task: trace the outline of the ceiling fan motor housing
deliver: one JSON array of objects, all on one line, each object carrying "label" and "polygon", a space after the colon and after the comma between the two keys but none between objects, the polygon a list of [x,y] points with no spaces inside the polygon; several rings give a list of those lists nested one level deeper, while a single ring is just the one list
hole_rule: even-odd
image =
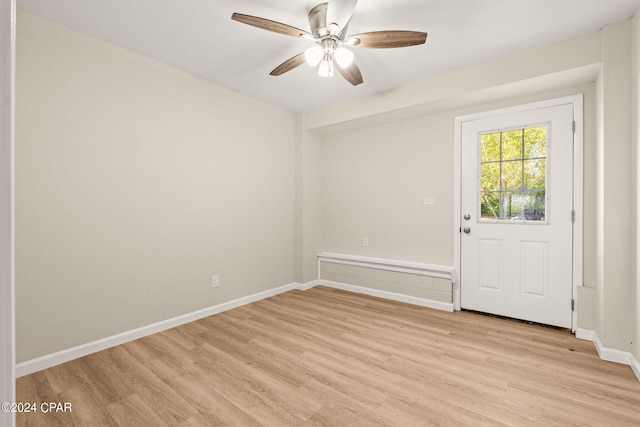
[{"label": "ceiling fan motor housing", "polygon": [[[327,37],[330,34],[327,28],[327,15],[328,3],[320,3],[309,11],[309,21],[312,35],[317,38]],[[340,28],[340,32],[334,35],[341,40],[345,39],[347,32],[348,23],[342,28]]]}]

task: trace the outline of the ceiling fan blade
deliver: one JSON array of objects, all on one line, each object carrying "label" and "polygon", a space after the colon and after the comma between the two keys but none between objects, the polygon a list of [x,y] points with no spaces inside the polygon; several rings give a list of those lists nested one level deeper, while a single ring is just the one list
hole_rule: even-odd
[{"label": "ceiling fan blade", "polygon": [[392,48],[405,47],[423,44],[426,42],[427,34],[428,33],[412,31],[379,31],[357,34],[349,37],[345,42],[350,45],[349,40],[358,39],[359,43],[354,42],[352,46],[364,48]]},{"label": "ceiling fan blade", "polygon": [[336,61],[335,63],[336,67],[342,76],[350,83],[354,86],[356,86],[363,83],[363,78],[360,70],[356,63],[352,62],[348,67],[344,68],[340,67],[340,66]]},{"label": "ceiling fan blade", "polygon": [[332,24],[337,24],[341,30],[345,28],[349,21],[357,4],[357,0],[329,0],[328,4],[326,17],[327,21],[326,23],[327,29]]},{"label": "ceiling fan blade", "polygon": [[232,19],[239,22],[259,28],[278,33],[291,36],[297,37],[305,35],[312,37],[308,32],[285,24],[263,18],[247,15],[236,13],[232,13]]},{"label": "ceiling fan blade", "polygon": [[278,76],[292,70],[305,62],[305,53],[303,52],[287,60],[281,64],[272,71],[271,71],[270,75],[274,76]]}]

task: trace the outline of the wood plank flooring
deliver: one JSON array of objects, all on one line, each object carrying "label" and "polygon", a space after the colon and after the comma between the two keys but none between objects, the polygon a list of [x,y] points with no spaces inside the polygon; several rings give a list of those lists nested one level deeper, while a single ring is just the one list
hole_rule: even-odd
[{"label": "wood plank flooring", "polygon": [[307,292],[293,291],[78,359],[17,379],[18,402],[71,402],[72,413],[18,413],[17,426],[296,426],[548,425],[611,426],[640,425],[640,384],[629,367],[599,360],[592,343],[575,339],[569,332],[466,312],[447,313],[317,286]]}]

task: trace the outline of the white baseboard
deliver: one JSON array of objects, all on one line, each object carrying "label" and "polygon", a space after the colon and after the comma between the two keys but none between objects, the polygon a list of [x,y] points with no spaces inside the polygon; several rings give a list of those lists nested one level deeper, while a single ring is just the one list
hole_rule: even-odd
[{"label": "white baseboard", "polygon": [[[303,284],[295,283],[279,287],[200,310],[102,339],[17,364],[15,368],[17,378],[100,351],[156,333],[261,300],[295,289],[305,291],[319,285],[347,291],[449,312],[454,312],[454,305],[432,300],[352,285],[319,279]],[[593,341],[599,354],[602,359],[630,365],[640,380],[640,363],[629,353],[621,352],[617,350],[603,348],[594,332],[578,328],[575,335],[579,338]]]},{"label": "white baseboard", "polygon": [[452,303],[445,303],[437,301],[395,293],[358,286],[324,280],[320,279],[317,284],[328,287],[356,293],[360,293],[381,298],[420,306],[444,311],[451,312],[455,311]]},{"label": "white baseboard", "polygon": [[593,342],[597,352],[601,360],[613,362],[630,366],[640,382],[640,364],[632,353],[615,349],[604,347],[595,331],[588,330],[577,328],[575,333],[577,338]]},{"label": "white baseboard", "polygon": [[640,382],[640,363],[636,357],[635,358],[633,354],[631,356],[631,361],[630,365],[634,373]]},{"label": "white baseboard", "polygon": [[640,362],[637,360],[633,354],[631,356],[631,363],[629,363],[629,364],[633,370],[633,373],[637,375],[635,376],[639,379],[637,380],[640,381]]},{"label": "white baseboard", "polygon": [[604,347],[597,334],[594,333],[593,342],[599,355],[602,360],[623,364],[630,365],[631,357],[631,353],[615,349]]},{"label": "white baseboard", "polygon": [[[102,339],[20,363],[15,366],[16,377],[20,377],[134,340],[229,310],[268,298],[295,289],[305,291],[320,285],[328,287],[416,305],[451,312],[455,311],[453,304],[441,302],[358,286],[329,281],[320,279],[303,284],[295,283],[279,287],[251,295],[173,318]],[[604,347],[594,331],[577,328],[575,334],[577,338],[592,341],[601,359],[607,361],[629,365],[640,381],[640,363],[631,353]]]},{"label": "white baseboard", "polygon": [[589,341],[593,342],[595,333],[594,331],[580,328],[576,328],[575,333],[576,338],[583,340]]},{"label": "white baseboard", "polygon": [[54,366],[103,350],[178,326],[264,299],[295,289],[304,290],[310,289],[318,284],[314,282],[306,284],[293,283],[251,295],[162,321],[146,326],[91,342],[19,363],[15,367],[16,377],[20,377]]},{"label": "white baseboard", "polygon": [[296,284],[296,289],[304,291],[306,291],[313,288],[314,287],[322,284],[322,280],[313,280],[315,281],[308,282],[304,284]]}]

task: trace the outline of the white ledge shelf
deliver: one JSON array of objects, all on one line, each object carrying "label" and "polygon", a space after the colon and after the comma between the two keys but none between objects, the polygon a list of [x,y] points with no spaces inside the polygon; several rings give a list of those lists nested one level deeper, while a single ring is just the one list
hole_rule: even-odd
[{"label": "white ledge shelf", "polygon": [[318,274],[320,274],[320,263],[325,262],[363,267],[403,273],[413,274],[451,280],[451,282],[455,284],[457,280],[454,267],[396,260],[376,258],[352,255],[322,252],[317,255],[318,261]]}]

